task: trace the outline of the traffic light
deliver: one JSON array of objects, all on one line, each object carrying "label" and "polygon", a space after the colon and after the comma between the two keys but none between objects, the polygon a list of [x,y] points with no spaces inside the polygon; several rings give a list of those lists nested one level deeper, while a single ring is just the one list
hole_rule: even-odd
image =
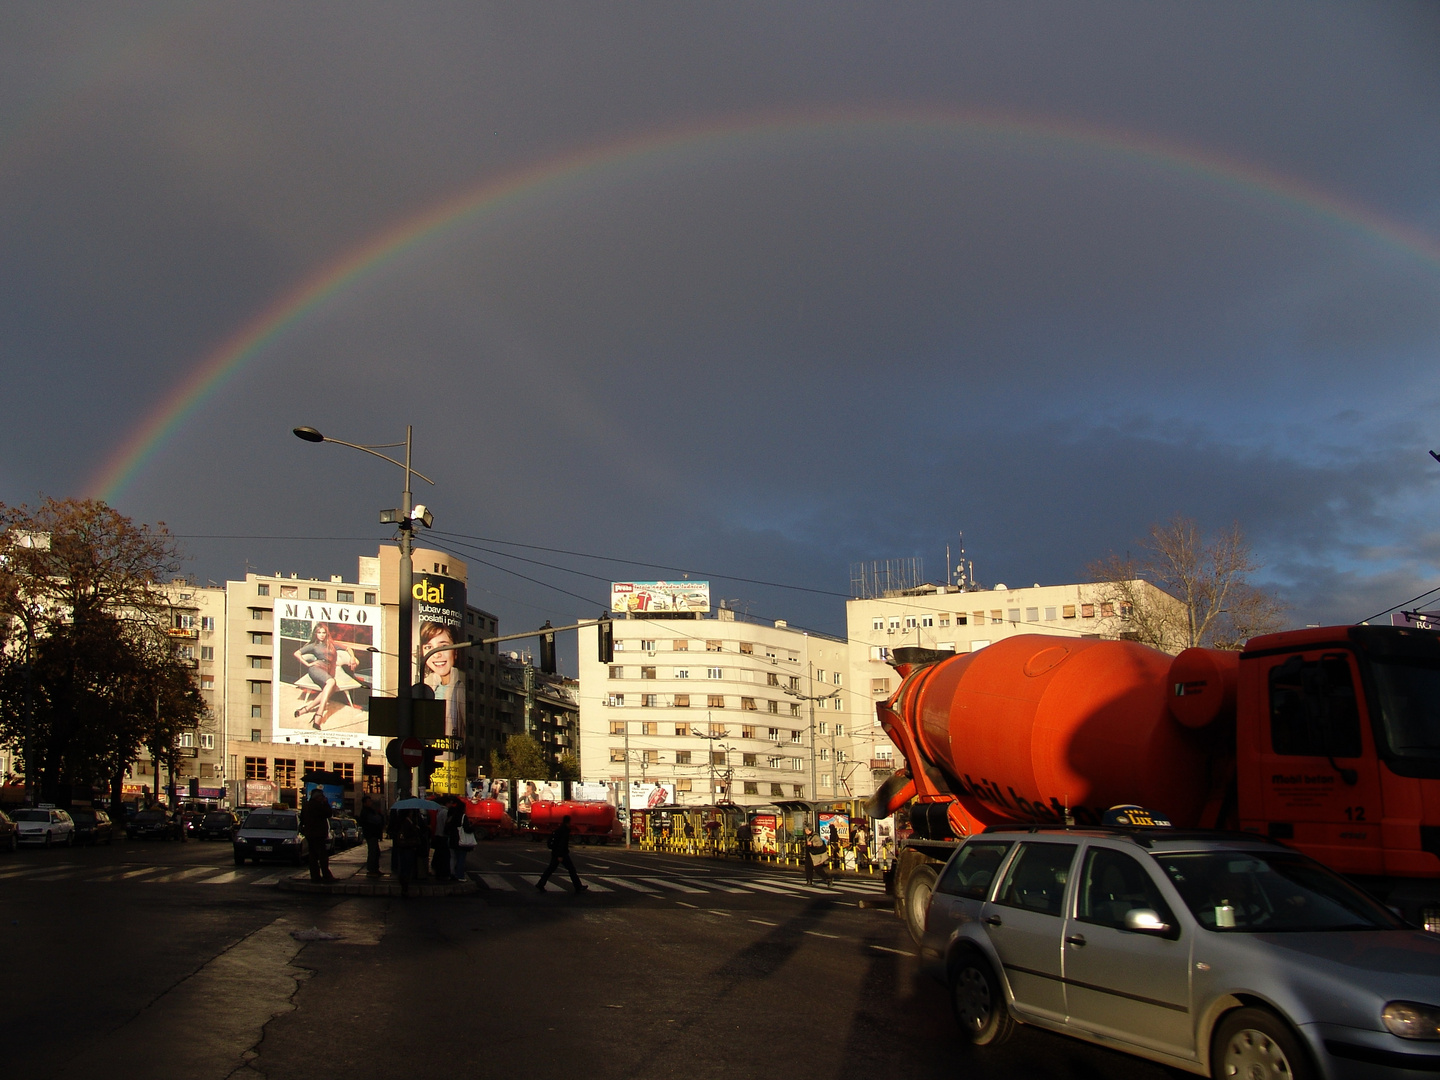
[{"label": "traffic light", "polygon": [[598,656],[599,662],[606,664],[613,662],[614,643],[613,626],[613,621],[607,618],[602,618],[598,624],[598,637],[599,643]]},{"label": "traffic light", "polygon": [[553,631],[549,632],[551,624],[548,619],[540,629],[540,671],[549,674],[557,673],[555,635]]},{"label": "traffic light", "polygon": [[432,775],[439,768],[438,761],[441,750],[427,743],[422,749],[422,762],[418,768],[419,790],[429,789],[429,782]]}]

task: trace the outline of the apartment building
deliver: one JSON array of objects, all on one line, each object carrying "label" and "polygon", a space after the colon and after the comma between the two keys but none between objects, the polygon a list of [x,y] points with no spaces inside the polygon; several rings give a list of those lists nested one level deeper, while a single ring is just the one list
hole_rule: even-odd
[{"label": "apartment building", "polygon": [[783,799],[828,798],[843,792],[849,759],[848,726],[854,713],[852,688],[847,685],[848,652],[845,641],[789,628],[786,623],[752,620],[723,607],[711,613],[682,613],[667,617],[618,617],[614,623],[614,660],[600,663],[596,627],[581,628],[579,648],[579,739],[582,776],[586,779],[673,784],[677,803],[702,805],[728,799],[745,806]]}]

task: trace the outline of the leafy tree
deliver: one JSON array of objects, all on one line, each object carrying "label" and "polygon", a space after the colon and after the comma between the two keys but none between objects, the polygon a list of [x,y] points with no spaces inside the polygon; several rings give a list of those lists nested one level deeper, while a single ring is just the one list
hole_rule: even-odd
[{"label": "leafy tree", "polygon": [[1277,598],[1249,583],[1249,576],[1260,568],[1237,522],[1208,541],[1193,520],[1177,515],[1169,523],[1151,525],[1139,559],[1112,555],[1088,567],[1096,584],[1092,592],[1109,622],[1107,628],[1121,636],[1172,652],[1195,646],[1229,649],[1241,649],[1248,638],[1281,629],[1285,610]]},{"label": "leafy tree", "polygon": [[507,737],[504,753],[491,751],[491,776],[515,779],[549,779],[551,771],[539,744],[533,737],[527,734],[515,734]]},{"label": "leafy tree", "polygon": [[557,768],[558,772],[558,779],[564,780],[577,781],[581,779],[581,770],[579,756],[575,751],[567,751],[559,756]]}]

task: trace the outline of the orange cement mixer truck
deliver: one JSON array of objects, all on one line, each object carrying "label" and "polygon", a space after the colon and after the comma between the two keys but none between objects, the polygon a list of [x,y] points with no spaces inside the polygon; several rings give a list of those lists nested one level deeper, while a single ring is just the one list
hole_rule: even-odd
[{"label": "orange cement mixer truck", "polygon": [[912,834],[900,844],[889,880],[898,911],[918,936],[939,867],[958,841],[995,823],[1098,824],[1107,809],[1125,803],[1156,810],[1178,827],[1231,829],[1260,833],[1309,854],[1356,881],[1418,924],[1440,932],[1440,632],[1406,627],[1344,626],[1298,630],[1254,638],[1239,652],[1194,648],[1172,656],[1133,642],[1026,635],[1005,639],[974,653],[957,655],[916,648],[896,649],[892,662],[903,681],[891,699],[877,706],[880,722],[907,762],[875,795],[868,810],[878,818],[907,808]]}]

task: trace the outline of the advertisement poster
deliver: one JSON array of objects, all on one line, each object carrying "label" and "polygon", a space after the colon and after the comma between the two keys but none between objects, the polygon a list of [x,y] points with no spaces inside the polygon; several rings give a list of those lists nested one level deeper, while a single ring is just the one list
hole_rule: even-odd
[{"label": "advertisement poster", "polygon": [[483,777],[470,782],[471,797],[477,799],[492,799],[501,802],[508,812],[511,804],[510,780],[503,778],[494,778],[488,779]]},{"label": "advertisement poster", "polygon": [[752,848],[754,852],[762,854],[778,854],[777,835],[777,816],[770,814],[756,814],[750,820],[752,832]]},{"label": "advertisement poster", "polygon": [[278,788],[275,781],[247,779],[242,782],[242,805],[250,807],[269,807],[278,799]]},{"label": "advertisement poster", "polygon": [[303,785],[303,798],[308,799],[312,791],[318,787],[324,792],[325,797],[332,809],[338,811],[343,808],[343,798],[344,790],[342,785],[324,784],[318,784],[312,781],[306,781]]},{"label": "advertisement poster", "polygon": [[850,839],[850,817],[844,813],[821,812],[817,815],[820,834],[827,844],[832,842],[831,826],[834,826],[836,838],[841,847],[848,846]]},{"label": "advertisement poster", "polygon": [[630,787],[629,806],[636,810],[653,808],[675,804],[675,783],[651,783],[640,781],[632,781]]},{"label": "advertisement poster", "polygon": [[563,802],[562,782],[546,780],[519,780],[517,786],[516,812],[521,815],[528,814],[532,803],[539,801]]},{"label": "advertisement poster", "polygon": [[274,604],[272,695],[274,726],[278,734],[286,731],[368,735],[368,699],[384,668],[375,663],[377,654],[370,651],[380,641],[380,607],[328,603],[282,598]]},{"label": "advertisement poster", "polygon": [[571,786],[571,798],[580,801],[587,801],[606,802],[614,805],[618,804],[621,784],[611,781],[574,781]]},{"label": "advertisement poster", "polygon": [[631,614],[693,612],[709,613],[710,609],[709,581],[641,581],[641,582],[612,582],[611,607],[612,612]]},{"label": "advertisement poster", "polygon": [[648,812],[637,809],[630,814],[630,826],[632,842],[640,842],[646,834]]},{"label": "advertisement poster", "polygon": [[445,701],[445,739],[431,742],[442,750],[428,786],[436,793],[464,794],[468,764],[463,753],[465,725],[465,686],[463,653],[447,650],[438,651],[421,661],[420,657],[435,648],[465,640],[463,631],[467,589],[463,582],[435,574],[416,571],[412,587],[412,642],[414,647],[416,678],[412,691],[414,697]]}]

